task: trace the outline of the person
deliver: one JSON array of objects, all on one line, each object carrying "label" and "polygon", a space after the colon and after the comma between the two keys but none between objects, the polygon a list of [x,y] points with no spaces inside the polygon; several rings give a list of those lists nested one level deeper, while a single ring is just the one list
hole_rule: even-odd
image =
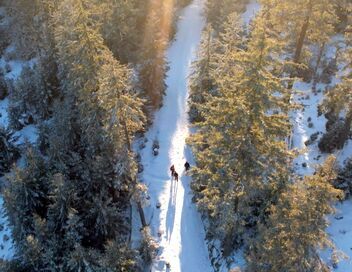
[{"label": "person", "polygon": [[175,172],[175,168],[173,164],[170,168],[171,174],[172,178],[173,177]]},{"label": "person", "polygon": [[186,163],[184,165],[186,171],[188,171],[190,169],[190,165],[188,161],[186,161]]},{"label": "person", "polygon": [[174,175],[175,181],[178,181],[178,174],[175,170]]}]

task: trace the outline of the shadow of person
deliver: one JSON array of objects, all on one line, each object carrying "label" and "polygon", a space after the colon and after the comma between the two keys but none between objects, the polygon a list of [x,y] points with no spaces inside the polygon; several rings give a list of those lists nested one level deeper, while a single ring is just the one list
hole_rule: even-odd
[{"label": "shadow of person", "polygon": [[174,197],[177,184],[177,182],[173,179],[171,180],[170,191],[169,200],[166,218],[166,238],[170,243],[172,232],[173,232],[175,217],[175,210]]}]

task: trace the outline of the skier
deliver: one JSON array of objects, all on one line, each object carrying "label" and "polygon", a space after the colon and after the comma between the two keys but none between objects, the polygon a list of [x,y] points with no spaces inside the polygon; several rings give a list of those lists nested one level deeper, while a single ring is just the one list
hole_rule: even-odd
[{"label": "skier", "polygon": [[173,164],[170,168],[171,174],[172,178],[173,177],[175,173],[175,168]]},{"label": "skier", "polygon": [[184,165],[186,172],[190,169],[190,165],[188,161],[186,161],[186,163]]},{"label": "skier", "polygon": [[177,172],[175,170],[173,177],[174,175],[175,181],[179,182],[178,181],[178,177],[179,177]]}]

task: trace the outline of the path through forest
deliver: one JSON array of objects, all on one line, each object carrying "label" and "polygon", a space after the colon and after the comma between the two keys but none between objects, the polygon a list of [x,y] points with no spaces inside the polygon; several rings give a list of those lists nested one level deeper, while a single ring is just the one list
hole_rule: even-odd
[{"label": "path through forest", "polygon": [[[196,0],[184,9],[179,19],[176,37],[167,52],[167,58],[170,68],[168,72],[166,82],[168,87],[163,102],[163,106],[156,114],[154,122],[146,136],[148,140],[145,147],[141,152],[141,161],[145,169],[140,178],[148,187],[148,192],[150,196],[150,205],[145,208],[147,219],[150,223],[153,236],[157,238],[160,248],[157,259],[152,267],[152,271],[168,271],[165,263],[170,263],[172,271],[192,272],[199,271],[205,272],[213,271],[210,264],[203,225],[195,205],[192,201],[192,194],[190,188],[190,179],[184,172],[184,164],[186,160],[192,162],[191,153],[185,142],[189,134],[189,126],[187,110],[188,80],[191,70],[191,63],[195,59],[197,48],[200,42],[201,32],[204,26],[203,12],[203,0]],[[180,177],[178,182],[171,180],[169,168],[173,163]],[[160,144],[159,155],[155,157],[152,153],[152,145],[154,140],[158,140]],[[156,208],[158,201],[161,205],[160,209]]]}]

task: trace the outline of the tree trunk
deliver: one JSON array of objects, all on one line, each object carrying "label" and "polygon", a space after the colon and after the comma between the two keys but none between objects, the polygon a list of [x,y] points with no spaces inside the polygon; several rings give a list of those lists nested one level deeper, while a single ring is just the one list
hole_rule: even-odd
[{"label": "tree trunk", "polygon": [[[298,41],[297,41],[295,53],[294,58],[294,63],[298,64],[300,61],[302,51],[305,39],[309,25],[310,21],[310,19],[313,7],[312,2],[312,0],[310,0],[308,3],[308,9],[306,17],[305,17],[303,25],[302,25]],[[293,85],[293,82],[289,82],[288,87],[288,89],[292,89]],[[294,78],[294,72],[292,72],[290,77],[293,78]]]},{"label": "tree trunk", "polygon": [[312,0],[310,0],[308,3],[308,9],[307,14],[306,16],[300,32],[299,38],[297,42],[296,49],[295,53],[294,60],[295,63],[299,63],[305,38],[306,36],[310,21],[310,19],[313,7],[312,2]]},{"label": "tree trunk", "polygon": [[325,47],[325,43],[324,41],[320,48],[318,56],[316,65],[314,69],[314,75],[313,84],[312,88],[315,93],[316,90],[316,86],[318,81],[318,77],[317,72],[322,58]]},{"label": "tree trunk", "polygon": [[[137,200],[137,206],[141,221],[143,227],[146,227],[147,225],[145,218],[145,216],[143,208],[140,200]],[[131,145],[128,132],[127,126],[125,120],[124,123],[124,128],[127,145],[128,151],[131,152]],[[133,181],[134,185],[137,185],[137,182],[134,178]]]},{"label": "tree trunk", "polygon": [[141,221],[143,228],[147,226],[147,225],[144,212],[143,208],[140,201],[137,201],[137,206]]}]

